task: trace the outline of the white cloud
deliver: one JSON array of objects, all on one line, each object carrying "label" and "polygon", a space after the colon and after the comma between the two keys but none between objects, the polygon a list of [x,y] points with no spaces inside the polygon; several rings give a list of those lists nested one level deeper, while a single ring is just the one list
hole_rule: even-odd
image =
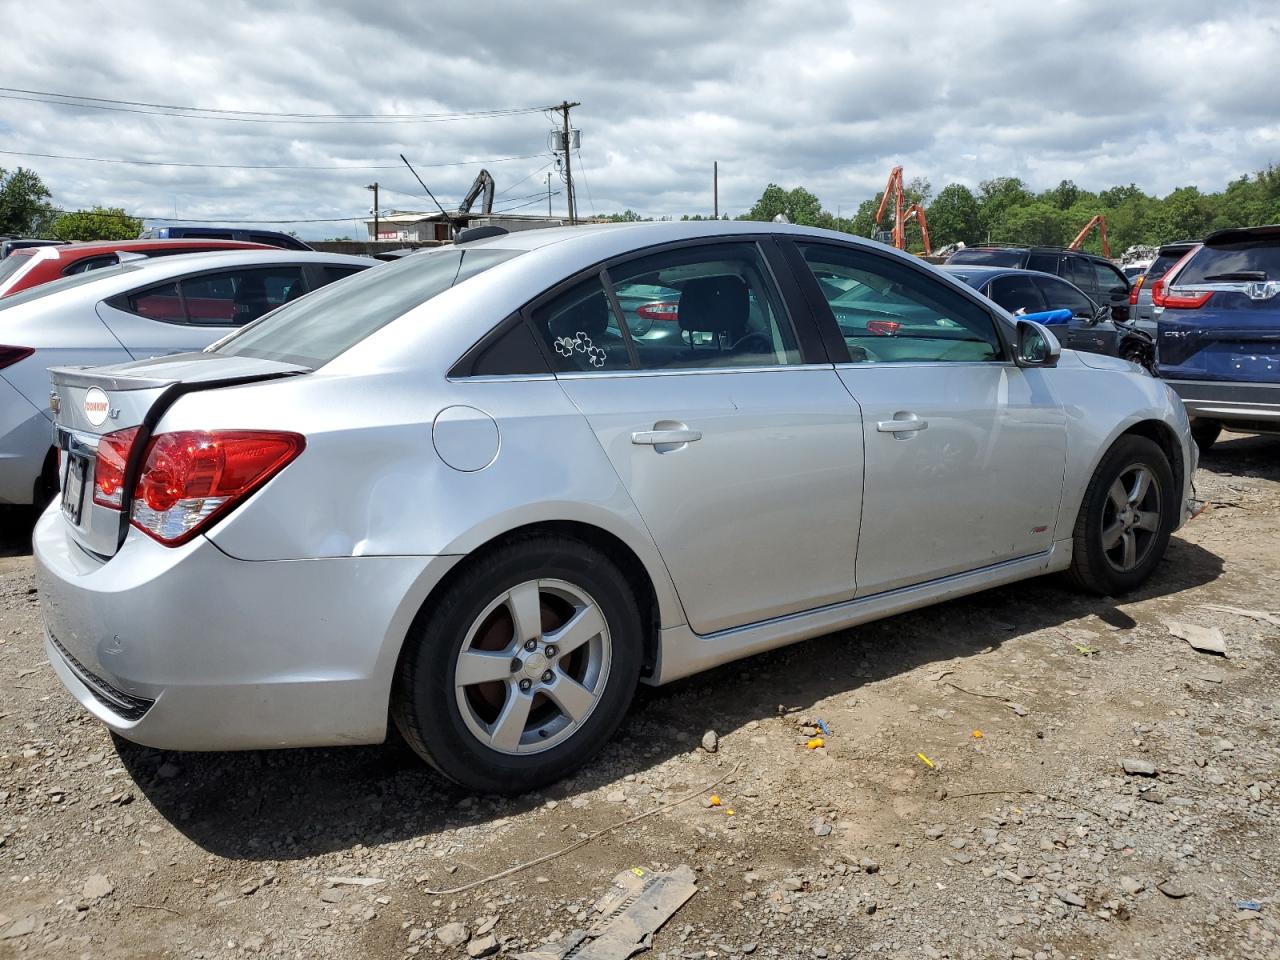
[{"label": "white cloud", "polygon": [[[1066,178],[1093,189],[1130,181],[1159,194],[1190,182],[1210,190],[1280,157],[1280,112],[1271,89],[1280,40],[1280,12],[1267,2],[1168,0],[1159,6],[1091,0],[963,3],[658,2],[622,7],[596,3],[334,3],[296,6],[243,0],[205,5],[120,0],[108,5],[29,4],[8,21],[0,45],[8,86],[135,100],[275,111],[358,113],[459,111],[580,100],[573,120],[583,131],[581,208],[603,212],[629,207],[650,215],[710,212],[711,161],[720,161],[721,211],[743,212],[770,181],[812,189],[828,207],[849,209],[878,190],[895,162],[935,185],[1017,174],[1039,189]],[[424,164],[544,153],[550,121],[543,114],[431,124],[253,124],[175,119],[0,100],[1,148],[15,151],[216,163],[395,164],[400,152]],[[385,206],[427,207],[408,171],[244,171],[122,166],[0,156],[0,166],[33,166],[66,208],[100,203],[163,216],[281,219],[348,216],[365,211],[372,179],[385,185]],[[539,192],[545,158],[489,165],[506,199]],[[475,174],[476,166],[424,167],[426,180],[443,200],[457,202]],[[354,231],[351,222],[298,228],[306,237]]]}]

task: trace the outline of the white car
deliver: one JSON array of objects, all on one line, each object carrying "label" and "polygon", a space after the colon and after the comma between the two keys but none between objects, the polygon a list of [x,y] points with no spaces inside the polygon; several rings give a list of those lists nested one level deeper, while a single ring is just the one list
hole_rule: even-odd
[{"label": "white car", "polygon": [[[968,286],[897,250],[837,233],[773,224],[710,221],[521,231],[413,255],[287,305],[202,353],[93,370],[54,369],[64,487],[34,531],[48,655],[60,679],[87,709],[124,737],[166,749],[224,749],[383,742],[392,718],[414,749],[448,776],[479,791],[524,791],[562,776],[590,758],[618,727],[639,681],[659,684],[774,647],[1025,577],[1068,570],[1084,590],[1121,594],[1154,573],[1172,532],[1189,514],[1196,453],[1182,405],[1164,384],[1120,359],[1062,351],[1045,326],[1012,316]],[[659,286],[679,337],[633,337],[625,304]]]},{"label": "white car", "polygon": [[52,366],[73,364],[96,365],[198,350],[279,305],[343,277],[378,264],[369,258],[307,252],[250,249],[241,251],[194,254],[134,260],[52,281],[0,300],[0,505],[44,504],[58,487],[47,369]]}]

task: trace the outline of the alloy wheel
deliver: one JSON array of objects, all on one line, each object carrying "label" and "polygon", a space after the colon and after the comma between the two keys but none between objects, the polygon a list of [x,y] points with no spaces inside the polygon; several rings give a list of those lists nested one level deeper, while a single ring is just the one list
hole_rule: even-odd
[{"label": "alloy wheel", "polygon": [[1134,463],[1121,471],[1110,487],[1103,511],[1101,525],[1101,543],[1106,560],[1116,571],[1129,572],[1145,561],[1159,532],[1161,519],[1161,493],[1159,484],[1151,468],[1144,464]]},{"label": "alloy wheel", "polygon": [[461,716],[469,732],[486,747],[503,754],[523,755],[544,752],[571,737],[586,721],[599,702],[608,679],[612,648],[607,624],[598,603],[583,590],[563,580],[541,579],[522,582],[492,600],[472,623],[459,652],[454,673],[455,692]]}]

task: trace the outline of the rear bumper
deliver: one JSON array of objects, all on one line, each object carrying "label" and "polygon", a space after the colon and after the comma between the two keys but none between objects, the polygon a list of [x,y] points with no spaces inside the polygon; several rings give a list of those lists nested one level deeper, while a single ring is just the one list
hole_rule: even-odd
[{"label": "rear bumper", "polygon": [[35,530],[34,549],[49,660],[62,683],[88,711],[124,738],[163,749],[212,750],[374,743],[385,740],[391,682],[402,641],[423,598],[457,558],[375,557],[256,562],[232,559],[202,536],[178,548],[165,548],[135,531],[112,560],[104,564],[76,546],[56,505],[45,512]]},{"label": "rear bumper", "polygon": [[1261,431],[1280,430],[1280,384],[1171,379],[1166,381],[1181,398],[1190,417],[1214,420],[1229,424],[1247,425]]}]

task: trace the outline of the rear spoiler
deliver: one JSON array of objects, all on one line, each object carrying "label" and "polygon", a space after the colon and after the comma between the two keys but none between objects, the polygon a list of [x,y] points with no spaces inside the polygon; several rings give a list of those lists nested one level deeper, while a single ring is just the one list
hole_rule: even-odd
[{"label": "rear spoiler", "polygon": [[1280,224],[1252,227],[1231,228],[1217,231],[1208,235],[1203,241],[1206,246],[1228,245],[1258,240],[1280,239]]}]

